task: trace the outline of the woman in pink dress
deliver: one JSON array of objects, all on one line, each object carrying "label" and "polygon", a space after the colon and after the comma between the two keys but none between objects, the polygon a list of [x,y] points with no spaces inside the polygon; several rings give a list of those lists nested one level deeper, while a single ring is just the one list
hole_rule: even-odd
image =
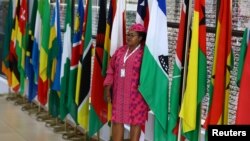
[{"label": "woman in pink dress", "polygon": [[[129,29],[127,36],[126,45],[119,47],[111,58],[104,83],[105,89],[105,101],[112,101],[112,135],[113,141],[123,141],[124,131],[124,124],[130,124],[130,141],[138,141],[141,133],[141,128],[145,123],[147,119],[149,109],[147,104],[138,90],[139,84],[139,80],[141,64],[143,53],[144,46],[146,35],[146,31],[144,27],[140,24],[133,24]],[[110,93],[112,90],[112,99]]]}]

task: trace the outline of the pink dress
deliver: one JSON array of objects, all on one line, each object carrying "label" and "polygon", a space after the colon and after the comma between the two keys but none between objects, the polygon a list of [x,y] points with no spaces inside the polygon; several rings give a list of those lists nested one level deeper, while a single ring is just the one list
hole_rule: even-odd
[{"label": "pink dress", "polygon": [[[135,125],[144,125],[147,119],[148,113],[149,108],[138,89],[141,63],[143,52],[143,47],[141,47],[137,50],[128,58],[124,65],[124,57],[127,50],[127,46],[123,46],[118,49],[112,57],[110,61],[109,66],[107,71],[107,75],[104,82],[104,85],[112,85],[113,92],[112,95],[112,121],[114,122]],[[125,69],[125,76],[121,78],[121,69]]]}]

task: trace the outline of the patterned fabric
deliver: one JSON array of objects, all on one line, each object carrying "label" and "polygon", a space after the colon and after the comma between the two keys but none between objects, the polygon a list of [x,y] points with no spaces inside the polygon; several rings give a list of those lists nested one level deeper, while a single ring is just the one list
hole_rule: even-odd
[{"label": "patterned fabric", "polygon": [[[104,85],[112,85],[113,92],[112,95],[112,121],[114,122],[127,124],[138,125],[144,125],[147,118],[149,109],[141,94],[138,90],[140,71],[141,64],[143,52],[143,48],[142,46],[131,55],[124,64],[124,57],[127,50],[127,46],[121,46],[115,53],[112,57],[107,71],[107,75],[104,82]],[[121,77],[121,69],[125,69],[125,77]]]}]

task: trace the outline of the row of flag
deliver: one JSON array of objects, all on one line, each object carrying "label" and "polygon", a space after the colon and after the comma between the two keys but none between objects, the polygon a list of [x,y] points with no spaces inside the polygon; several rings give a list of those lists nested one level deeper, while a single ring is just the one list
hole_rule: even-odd
[{"label": "row of flag", "polygon": [[[99,130],[101,126],[111,118],[111,104],[105,103],[102,97],[103,91],[103,82],[105,75],[102,75],[102,71],[105,72],[110,57],[115,49],[125,43],[125,11],[125,1],[111,0],[108,16],[108,20],[106,22],[106,10],[107,0],[102,0],[99,4],[100,9],[99,13],[98,32],[96,40],[96,48],[93,47],[92,30],[92,0],[88,0],[86,4],[82,0],[73,1],[69,0],[66,1],[65,23],[64,24],[65,29],[61,29],[60,16],[60,5],[58,0],[56,0],[51,11],[49,0],[10,0],[8,21],[4,47],[4,51],[3,72],[6,74],[10,88],[16,92],[21,93],[24,97],[25,93],[25,80],[28,79],[28,92],[27,96],[30,102],[36,99],[43,106],[48,105],[50,114],[55,117],[59,117],[61,120],[65,120],[66,116],[69,114],[75,123],[88,131],[91,136]],[[77,2],[77,9],[75,10],[75,2]],[[62,33],[64,37],[62,42]],[[91,95],[91,104],[89,103]],[[89,115],[92,120],[89,121]],[[86,5],[86,10],[83,6]]]},{"label": "row of flag", "polygon": [[[98,25],[95,48],[93,44],[92,33],[92,0],[88,0],[86,4],[81,0],[74,1],[66,0],[65,29],[61,29],[59,0],[51,10],[49,0],[10,0],[5,35],[2,67],[8,81],[9,87],[16,92],[24,94],[26,76],[29,82],[27,98],[32,102],[36,97],[42,106],[48,104],[50,114],[63,120],[70,115],[76,124],[87,130],[90,136],[94,135],[102,126],[110,120],[111,114],[111,103],[105,103],[103,99],[103,84],[109,59],[117,48],[125,43],[126,1],[122,0],[110,0],[108,13],[106,14],[107,0],[100,0]],[[139,90],[155,115],[154,128],[154,140],[177,140],[179,134],[192,141],[199,140],[201,124],[201,110],[202,100],[207,91],[207,66],[205,8],[205,0],[195,0],[192,25],[191,42],[190,47],[186,49],[188,38],[188,25],[190,0],[183,0],[174,67],[172,84],[169,88],[169,82],[167,12],[166,0],[151,0],[151,8],[149,12],[148,0],[138,0],[136,22],[144,25],[148,31],[142,61]],[[228,110],[230,71],[233,65],[233,55],[231,49],[232,0],[220,0],[217,24],[213,71],[209,92],[210,97],[208,115],[204,124],[205,130],[209,124],[228,124]],[[240,88],[237,113],[236,124],[250,124],[245,104],[248,102],[249,92],[246,82],[250,78],[249,53],[249,28],[245,31],[241,48],[240,63],[238,71],[238,84]],[[184,68],[185,58],[189,59],[185,68]],[[185,77],[183,68],[188,70]],[[75,11],[75,1],[78,6]],[[65,38],[62,42],[62,33]],[[186,77],[186,82],[182,80]],[[188,49],[190,54],[186,53]]]}]

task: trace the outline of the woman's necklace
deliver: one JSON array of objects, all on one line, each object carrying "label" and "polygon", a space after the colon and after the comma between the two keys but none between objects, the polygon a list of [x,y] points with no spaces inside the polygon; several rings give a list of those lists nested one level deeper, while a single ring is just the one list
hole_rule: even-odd
[{"label": "woman's necklace", "polygon": [[120,72],[120,76],[123,77],[125,77],[125,64],[128,58],[136,52],[136,50],[138,50],[140,46],[139,44],[130,54],[128,54],[129,48],[127,50],[123,60],[123,66]]}]

